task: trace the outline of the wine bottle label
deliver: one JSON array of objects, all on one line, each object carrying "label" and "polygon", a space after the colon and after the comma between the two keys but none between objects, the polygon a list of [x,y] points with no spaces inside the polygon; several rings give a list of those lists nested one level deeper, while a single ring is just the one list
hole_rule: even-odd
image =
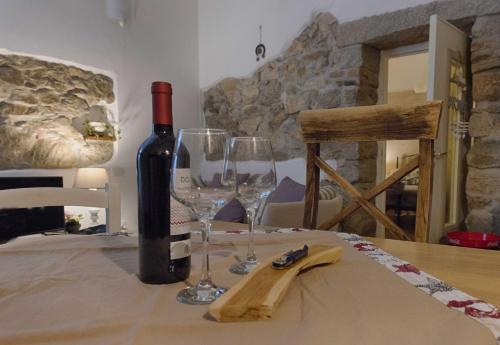
[{"label": "wine bottle label", "polygon": [[[171,235],[179,235],[188,233],[191,231],[191,227],[189,223],[195,220],[195,218],[189,208],[182,204],[178,201],[171,197]],[[175,182],[176,188],[181,189],[189,189],[191,186],[191,180],[190,171],[189,167],[184,169],[175,169]]]},{"label": "wine bottle label", "polygon": [[191,244],[189,239],[187,240],[172,242],[170,244],[170,259],[172,260],[179,259],[190,256],[191,252]]},{"label": "wine bottle label", "polygon": [[191,187],[191,179],[190,170],[189,168],[186,168],[182,169],[175,169],[175,182],[176,188],[182,189],[186,189]]}]

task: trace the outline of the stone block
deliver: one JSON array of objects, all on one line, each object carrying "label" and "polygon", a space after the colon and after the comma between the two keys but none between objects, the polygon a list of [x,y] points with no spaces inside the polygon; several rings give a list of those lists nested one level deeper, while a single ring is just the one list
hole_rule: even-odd
[{"label": "stone block", "polygon": [[[468,166],[481,169],[490,168],[500,168],[500,139],[487,137],[476,140],[468,153],[467,158]],[[500,179],[500,169],[498,176]]]},{"label": "stone block", "polygon": [[237,103],[241,102],[240,86],[241,82],[239,79],[233,78],[227,78],[223,80],[221,84],[222,90],[229,103]]},{"label": "stone block", "polygon": [[275,155],[275,159],[279,161],[283,160],[287,160],[299,157],[305,157],[305,145],[302,140],[298,123],[297,116],[295,115],[290,115],[286,119],[277,130],[273,133],[272,138],[273,151]]},{"label": "stone block", "polygon": [[[273,80],[267,80],[260,83],[259,88],[259,94],[258,101],[261,105],[265,106],[269,106],[274,104],[280,101],[282,92],[282,85],[280,81],[275,79]],[[236,103],[235,101],[231,103]]]},{"label": "stone block", "polygon": [[357,45],[350,46],[340,49],[336,50],[334,60],[334,65],[336,69],[343,70],[347,70],[363,66],[363,46],[360,44]]},{"label": "stone block", "polygon": [[340,103],[340,90],[337,88],[329,88],[319,91],[318,106],[320,108],[329,109],[338,107]]},{"label": "stone block", "polygon": [[494,127],[496,122],[500,122],[494,118],[499,117],[499,121],[500,120],[500,116],[496,115],[486,112],[478,111],[474,111],[469,120],[469,133],[471,137],[481,137],[488,136],[492,131]]},{"label": "stone block", "polygon": [[260,68],[257,72],[258,76],[259,75],[260,82],[269,80],[278,79],[279,77],[279,73],[278,66],[279,68],[277,61],[271,61]]},{"label": "stone block", "polygon": [[302,110],[306,109],[306,101],[304,98],[297,94],[293,94],[285,93],[284,98],[284,108],[286,113],[289,114],[295,114]]},{"label": "stone block", "polygon": [[450,0],[448,1],[435,1],[420,5],[378,15],[363,18],[340,24],[338,28],[337,43],[339,47],[343,47],[361,43],[367,43],[379,49],[388,49],[426,41],[428,37],[428,28],[429,18],[432,14],[436,14],[445,19],[451,21],[465,32],[474,17],[496,13],[500,13],[500,2],[496,0]]},{"label": "stone block", "polygon": [[467,205],[469,209],[485,209],[490,207],[493,201],[492,197],[493,196],[482,193],[468,191],[466,198],[467,198]]},{"label": "stone block", "polygon": [[481,16],[477,18],[472,28],[471,57],[472,72],[476,73],[495,68],[500,68],[500,15]]},{"label": "stone block", "polygon": [[[485,102],[500,102],[500,68],[474,74],[473,77],[473,98],[476,103]],[[478,104],[478,108],[482,108],[480,104]]]},{"label": "stone block", "polygon": [[466,191],[467,195],[481,194],[487,195],[493,199],[497,199],[500,200],[500,169],[494,168],[484,169],[480,169],[472,167],[468,168],[468,173],[466,183]]},{"label": "stone block", "polygon": [[1,65],[0,68],[0,80],[7,83],[14,85],[22,85],[24,84],[24,80],[23,75],[21,71],[11,66],[7,65]]},{"label": "stone block", "polygon": [[493,232],[494,227],[493,226],[493,215],[488,210],[480,209],[473,209],[469,211],[465,221],[466,226],[469,231],[487,232]]},{"label": "stone block", "polygon": [[342,89],[341,100],[341,105],[344,106],[352,106],[357,104],[358,88],[356,87],[345,87]]},{"label": "stone block", "polygon": [[246,118],[239,121],[238,132],[243,134],[247,136],[252,136],[256,135],[257,129],[258,129],[261,122],[261,118],[257,117],[249,117],[251,118]]},{"label": "stone block", "polygon": [[248,83],[248,84],[244,86],[241,90],[242,102],[247,103],[245,104],[253,103],[257,98],[259,94],[259,90],[258,85],[257,83]]}]

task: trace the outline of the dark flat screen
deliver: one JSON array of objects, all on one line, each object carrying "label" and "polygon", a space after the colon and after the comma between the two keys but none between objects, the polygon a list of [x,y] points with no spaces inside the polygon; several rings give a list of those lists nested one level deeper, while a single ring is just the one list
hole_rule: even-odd
[{"label": "dark flat screen", "polygon": [[[4,241],[18,236],[38,233],[50,230],[60,229],[64,227],[64,206],[50,206],[52,207],[9,209],[0,209],[0,240]],[[63,187],[63,181],[62,177],[47,177],[0,177],[0,190],[9,189],[40,187]]]}]

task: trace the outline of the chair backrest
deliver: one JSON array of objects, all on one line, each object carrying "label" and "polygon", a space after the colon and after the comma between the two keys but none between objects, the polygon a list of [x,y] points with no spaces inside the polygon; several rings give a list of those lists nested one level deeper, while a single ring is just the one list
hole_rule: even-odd
[{"label": "chair backrest", "polygon": [[96,191],[83,189],[51,187],[23,188],[0,190],[0,208],[10,209],[19,208],[26,208],[52,206],[74,206],[106,208],[106,229],[108,233],[120,231],[121,223],[121,209],[120,192],[116,184],[107,184],[104,191]]},{"label": "chair backrest", "polygon": [[[432,186],[433,151],[434,141],[437,137],[442,101],[403,105],[380,105],[305,111],[300,113],[299,118],[303,139],[307,146],[306,189],[304,216],[304,228],[316,228],[319,196],[319,181],[320,169],[324,171],[330,178],[351,195],[354,201],[329,221],[325,222],[318,227],[327,230],[361,207],[383,224],[387,230],[399,238],[408,240],[412,238],[389,219],[386,215],[373,205],[370,201],[409,173],[418,168],[420,173],[417,203],[415,240],[426,242],[428,238],[430,209]],[[419,139],[419,155],[382,182],[374,187],[363,195],[341,176],[320,157],[320,144],[335,141],[365,141],[407,140]]]}]

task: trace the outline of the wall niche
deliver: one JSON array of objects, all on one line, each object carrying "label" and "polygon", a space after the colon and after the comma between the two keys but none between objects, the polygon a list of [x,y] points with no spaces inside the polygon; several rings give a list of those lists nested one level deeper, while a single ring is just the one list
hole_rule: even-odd
[{"label": "wall niche", "polygon": [[105,163],[113,157],[114,147],[114,140],[89,140],[84,127],[91,121],[113,129],[116,121],[116,100],[113,78],[90,67],[86,67],[53,59],[21,55],[2,51],[0,55],[0,170],[42,168],[52,169],[59,168],[73,168]]}]

